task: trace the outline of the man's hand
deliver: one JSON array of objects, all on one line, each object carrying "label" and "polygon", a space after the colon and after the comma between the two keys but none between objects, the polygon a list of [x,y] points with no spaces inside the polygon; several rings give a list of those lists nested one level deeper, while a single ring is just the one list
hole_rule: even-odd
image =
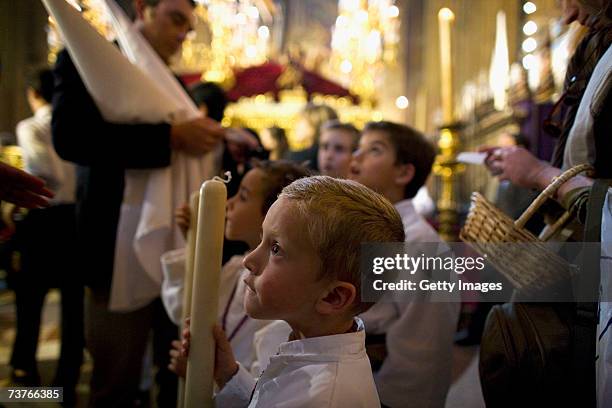
[{"label": "man's hand", "polygon": [[225,134],[225,131],[218,122],[208,118],[203,117],[194,119],[190,121],[174,125],[172,125],[171,132],[171,147],[176,150],[180,150],[192,155],[199,155],[204,154],[214,149],[223,138]]},{"label": "man's hand", "polygon": [[518,186],[533,189],[541,189],[551,181],[547,171],[551,166],[538,159],[525,148],[513,146],[514,147],[496,148],[482,148],[478,150],[489,153],[485,163],[493,175],[497,175],[502,180],[508,180]]},{"label": "man's hand", "polygon": [[49,206],[48,198],[52,198],[55,194],[46,188],[44,180],[31,175],[16,168],[0,162],[0,200],[4,200],[15,204],[18,206],[28,208],[37,208]]},{"label": "man's hand", "polygon": [[185,239],[187,238],[187,233],[191,226],[191,210],[189,205],[186,203],[180,207],[175,210],[175,216],[176,222],[182,234]]}]

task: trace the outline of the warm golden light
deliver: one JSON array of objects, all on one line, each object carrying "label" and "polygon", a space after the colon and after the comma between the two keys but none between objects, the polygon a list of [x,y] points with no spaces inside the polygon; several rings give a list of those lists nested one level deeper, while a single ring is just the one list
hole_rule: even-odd
[{"label": "warm golden light", "polygon": [[455,18],[455,16],[453,12],[448,8],[443,8],[439,10],[438,17],[440,20],[453,21]]}]

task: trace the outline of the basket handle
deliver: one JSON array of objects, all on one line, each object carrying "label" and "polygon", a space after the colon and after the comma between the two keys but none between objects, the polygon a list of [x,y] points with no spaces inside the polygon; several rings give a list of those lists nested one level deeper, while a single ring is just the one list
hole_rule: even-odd
[{"label": "basket handle", "polygon": [[[569,169],[553,179],[550,185],[546,187],[514,223],[517,228],[523,228],[528,221],[549,198],[553,197],[556,192],[565,182],[579,174],[579,173],[593,169],[590,164],[580,164]],[[558,228],[560,225],[554,224]]]}]

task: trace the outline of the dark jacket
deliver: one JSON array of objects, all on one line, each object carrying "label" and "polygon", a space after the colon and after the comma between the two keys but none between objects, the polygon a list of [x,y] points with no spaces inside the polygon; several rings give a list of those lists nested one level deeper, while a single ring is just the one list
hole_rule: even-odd
[{"label": "dark jacket", "polygon": [[76,250],[81,269],[80,273],[85,283],[95,289],[108,291],[111,283],[116,235],[124,188],[125,169],[159,168],[170,165],[170,125],[166,123],[152,124],[116,124],[105,121],[80,77],[68,53],[64,50],[58,56],[55,70],[55,90],[53,100],[52,134],[55,148],[60,157],[77,164],[77,201],[76,205],[78,242]]}]

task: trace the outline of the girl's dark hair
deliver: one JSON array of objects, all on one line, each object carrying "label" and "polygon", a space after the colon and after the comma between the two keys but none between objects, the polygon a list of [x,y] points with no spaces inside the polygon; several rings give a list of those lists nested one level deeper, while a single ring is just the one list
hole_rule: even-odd
[{"label": "girl's dark hair", "polygon": [[46,102],[51,103],[52,98],[54,89],[54,77],[52,72],[49,68],[46,67],[42,68],[36,68],[27,74],[26,79],[26,83],[27,87],[32,88],[39,96],[43,98]]},{"label": "girl's dark hair", "polygon": [[253,169],[260,169],[264,174],[262,195],[263,197],[262,214],[265,215],[276,200],[283,189],[294,181],[301,178],[310,176],[312,172],[304,166],[287,160],[283,160],[269,161],[265,160],[263,161],[253,161]]},{"label": "girl's dark hair", "polygon": [[285,130],[280,127],[274,126],[268,129],[272,138],[276,141],[277,145],[276,149],[278,153],[278,158],[283,158],[289,150],[289,146]]},{"label": "girl's dark hair", "polygon": [[208,117],[219,122],[223,119],[225,109],[228,103],[227,96],[221,87],[215,83],[211,82],[206,82],[202,83],[200,82],[191,88],[190,92],[193,100],[197,106],[206,105],[208,113]]}]

